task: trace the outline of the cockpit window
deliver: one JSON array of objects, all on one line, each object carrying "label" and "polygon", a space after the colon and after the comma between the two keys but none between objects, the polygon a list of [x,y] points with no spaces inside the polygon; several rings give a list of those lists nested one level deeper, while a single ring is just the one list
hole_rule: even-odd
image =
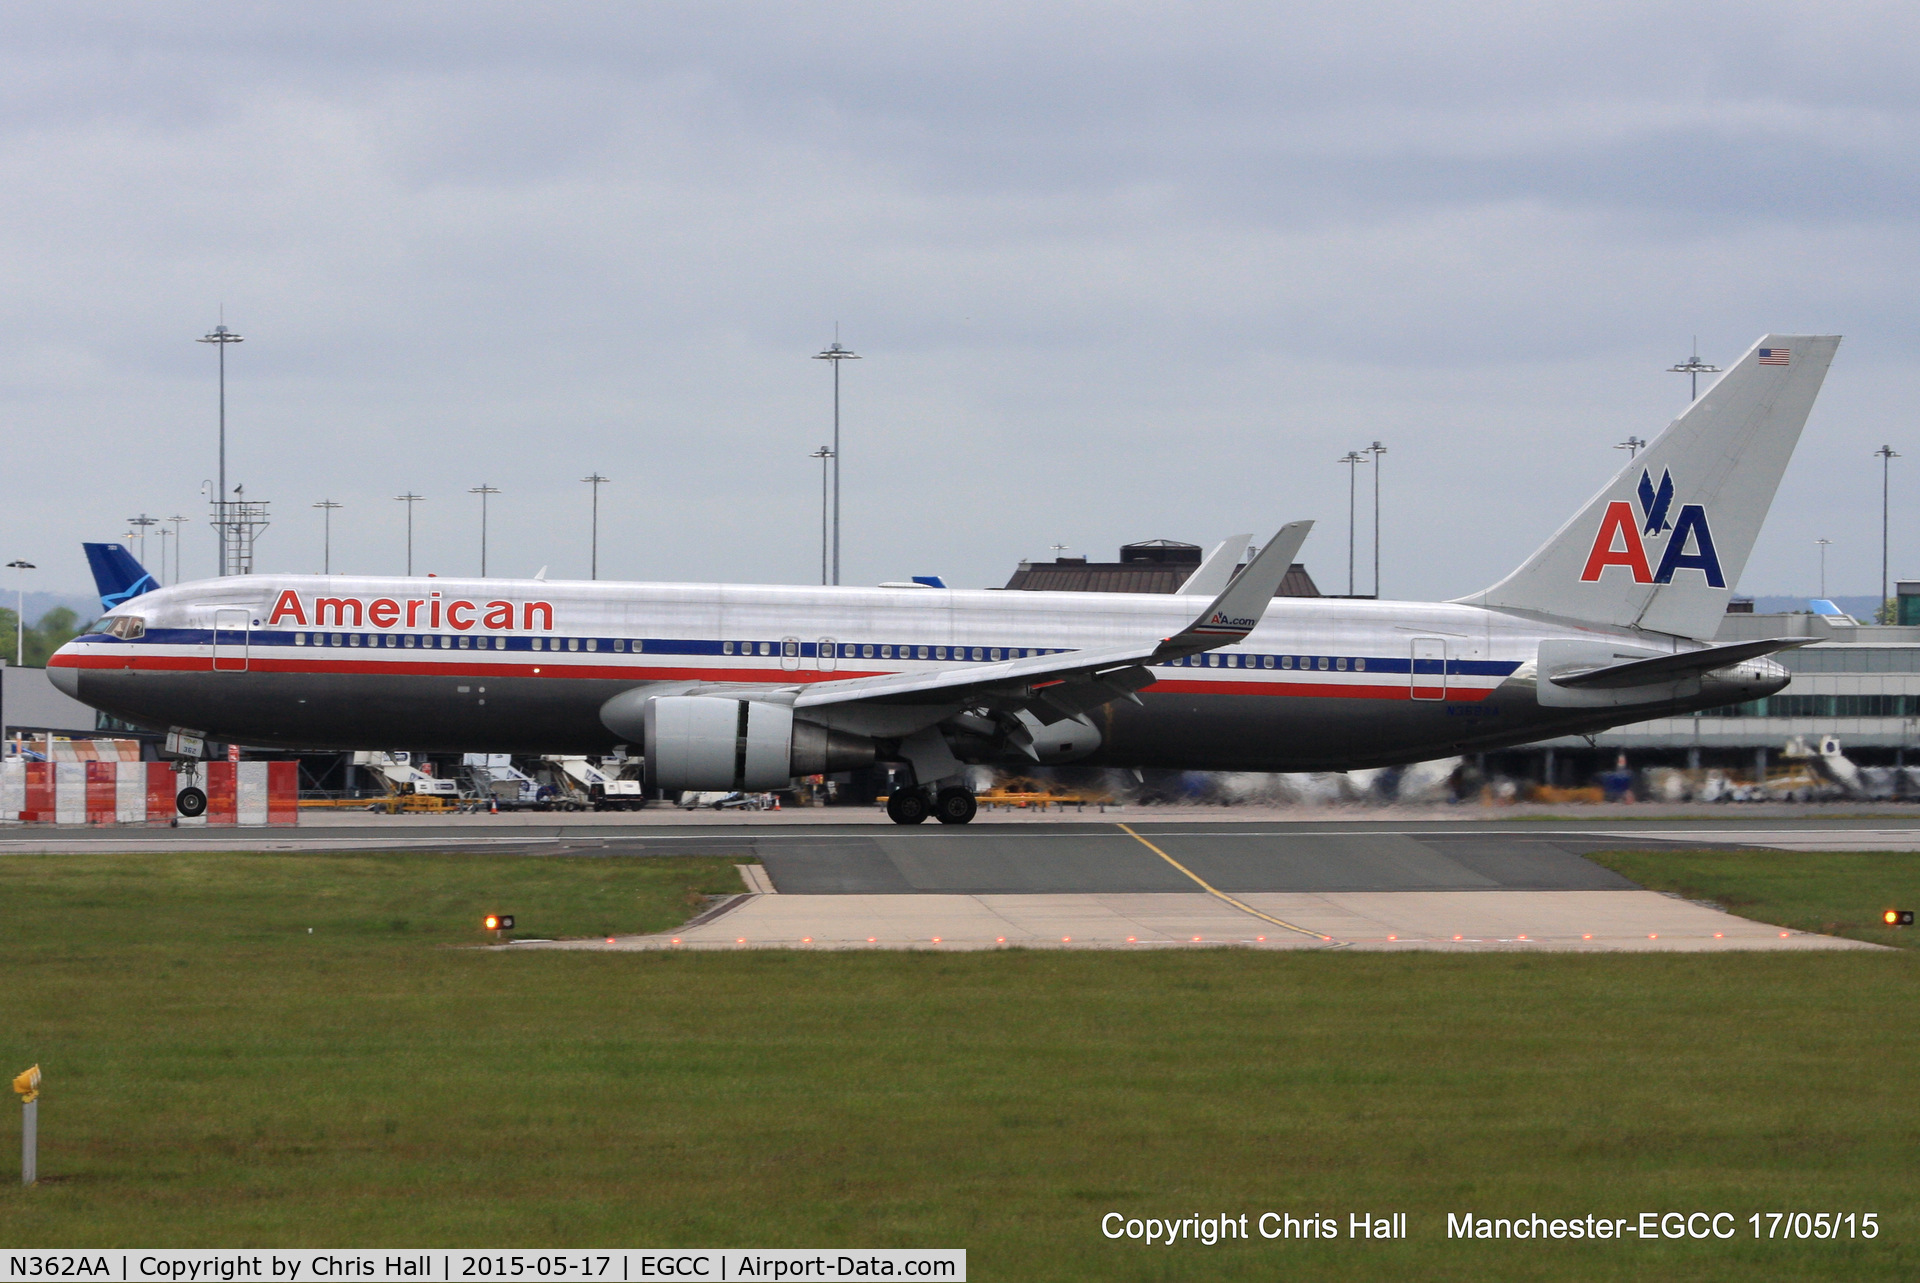
[{"label": "cockpit window", "polygon": [[132,640],[142,637],[147,628],[143,617],[126,615],[113,618],[105,631],[109,635],[122,640]]}]

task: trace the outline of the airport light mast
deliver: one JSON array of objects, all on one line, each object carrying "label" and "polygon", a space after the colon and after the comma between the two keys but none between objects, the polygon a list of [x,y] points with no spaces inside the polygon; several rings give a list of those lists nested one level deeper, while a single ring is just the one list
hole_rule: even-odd
[{"label": "airport light mast", "polygon": [[1834,541],[1826,538],[1817,538],[1813,541],[1818,546],[1819,558],[1819,577],[1820,589],[1819,596],[1823,599],[1827,598],[1826,581],[1826,549]]},{"label": "airport light mast", "polygon": [[229,525],[226,479],[226,443],[225,352],[227,345],[244,341],[243,337],[228,330],[223,323],[197,341],[216,345],[218,351],[219,407],[218,470],[215,506],[215,520],[220,542],[220,575],[224,577],[232,573],[234,533]]},{"label": "airport light mast", "polygon": [[833,482],[832,491],[832,531],[831,582],[837,586],[841,580],[841,493],[840,378],[840,364],[846,360],[863,358],[840,344],[837,334],[830,348],[814,355],[814,359],[828,360],[833,365],[833,428],[831,464]]},{"label": "airport light mast", "polygon": [[823,586],[829,584],[829,461],[836,457],[835,452],[825,444],[808,456],[821,460],[822,503],[821,514],[821,582]]},{"label": "airport light mast", "polygon": [[1888,599],[1888,540],[1889,518],[1889,481],[1891,460],[1901,456],[1884,443],[1874,454],[1883,460],[1882,568],[1880,600],[1876,613],[1876,623],[1880,614],[1886,612]]},{"label": "airport light mast", "polygon": [[1355,519],[1357,466],[1368,463],[1366,456],[1361,451],[1349,451],[1338,463],[1349,466],[1349,580],[1347,597],[1355,597]]},{"label": "airport light mast", "polygon": [[330,499],[324,499],[311,505],[323,511],[323,574],[330,575],[330,520],[332,511],[339,509],[344,505]]},{"label": "airport light mast", "polygon": [[1697,384],[1698,376],[1703,373],[1719,373],[1721,368],[1702,362],[1698,356],[1697,345],[1697,336],[1693,338],[1693,352],[1689,360],[1669,368],[1668,372],[1688,373],[1691,384],[1690,401],[1697,400],[1698,392]]},{"label": "airport light mast", "polygon": [[590,579],[597,581],[597,526],[598,492],[600,485],[607,483],[610,479],[596,472],[580,480],[592,487],[592,509],[590,547]]},{"label": "airport light mast", "polygon": [[128,520],[130,525],[136,528],[138,532],[139,548],[139,560],[144,570],[146,558],[145,542],[148,528],[159,524],[159,519],[150,517],[143,513]]},{"label": "airport light mast", "polygon": [[487,578],[487,534],[488,496],[500,493],[499,489],[483,484],[477,487],[470,488],[469,493],[481,496],[481,510],[480,578]]},{"label": "airport light mast", "polygon": [[[17,599],[16,604],[16,623],[17,629],[15,658],[14,662],[17,667],[24,667],[24,575],[16,574]],[[36,565],[21,558],[7,563],[7,568],[22,572],[36,569]],[[0,734],[4,733],[4,728],[0,726]]]},{"label": "airport light mast", "polygon": [[174,538],[174,563],[173,582],[178,583],[181,576],[181,533],[180,526],[190,520],[187,516],[177,514],[166,519],[174,528],[173,534]]},{"label": "airport light mast", "polygon": [[1628,450],[1630,454],[1630,461],[1637,458],[1638,451],[1646,447],[1648,443],[1645,439],[1630,435],[1626,441],[1617,444],[1611,448]]},{"label": "airport light mast", "polygon": [[1382,442],[1376,440],[1364,451],[1372,456],[1375,470],[1373,474],[1374,494],[1373,516],[1374,520],[1373,543],[1374,564],[1373,571],[1374,599],[1379,600],[1381,596],[1380,577],[1380,507],[1381,459],[1388,450]]},{"label": "airport light mast", "polygon": [[407,504],[406,532],[406,576],[413,577],[413,506],[425,497],[410,491],[393,498]]}]

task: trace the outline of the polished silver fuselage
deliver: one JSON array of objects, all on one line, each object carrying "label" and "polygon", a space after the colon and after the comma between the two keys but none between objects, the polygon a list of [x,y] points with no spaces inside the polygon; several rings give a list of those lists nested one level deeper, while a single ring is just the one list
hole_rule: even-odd
[{"label": "polished silver fuselage", "polygon": [[[1166,637],[1189,623],[1198,603],[1189,596],[967,590],[271,576],[186,583],[138,597],[105,618],[139,617],[145,632],[131,638],[95,631],[66,645],[49,665],[54,681],[76,697],[119,718],[157,729],[184,727],[227,742],[299,748],[598,753],[620,740],[599,718],[608,699],[642,685],[677,694],[710,683],[786,686],[882,673],[943,670],[1033,651],[1086,650]],[[1542,641],[1573,638],[1664,650],[1697,650],[1698,642],[1465,605],[1279,598],[1245,642],[1153,669],[1154,685],[1092,713],[1102,739],[1085,764],[1208,770],[1333,770],[1408,762],[1492,748],[1761,697],[1785,685],[1785,670],[1768,660],[1751,661],[1678,685],[1653,702],[1574,708],[1541,705],[1534,665]]]}]

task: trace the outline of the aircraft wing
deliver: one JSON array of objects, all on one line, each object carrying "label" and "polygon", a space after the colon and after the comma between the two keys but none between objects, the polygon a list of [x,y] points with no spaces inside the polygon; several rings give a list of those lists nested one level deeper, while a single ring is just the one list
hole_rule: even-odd
[{"label": "aircraft wing", "polygon": [[794,699],[794,709],[859,703],[944,704],[991,697],[1041,701],[1069,717],[1139,690],[1155,680],[1144,666],[1232,644],[1246,637],[1259,622],[1312,527],[1312,521],[1299,521],[1283,526],[1231,583],[1182,631],[1160,640],[1093,650],[1074,651],[952,668],[930,673],[906,673],[812,683],[799,690]]}]

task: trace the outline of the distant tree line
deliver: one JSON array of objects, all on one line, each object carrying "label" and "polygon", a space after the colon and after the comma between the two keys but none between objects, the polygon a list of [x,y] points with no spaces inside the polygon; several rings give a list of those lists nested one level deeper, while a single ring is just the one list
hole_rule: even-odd
[{"label": "distant tree line", "polygon": [[84,621],[70,608],[58,607],[45,612],[37,623],[28,625],[24,634],[24,662],[16,650],[19,638],[18,617],[13,609],[0,607],[0,655],[9,665],[44,668],[49,657],[64,644],[81,633]]}]

